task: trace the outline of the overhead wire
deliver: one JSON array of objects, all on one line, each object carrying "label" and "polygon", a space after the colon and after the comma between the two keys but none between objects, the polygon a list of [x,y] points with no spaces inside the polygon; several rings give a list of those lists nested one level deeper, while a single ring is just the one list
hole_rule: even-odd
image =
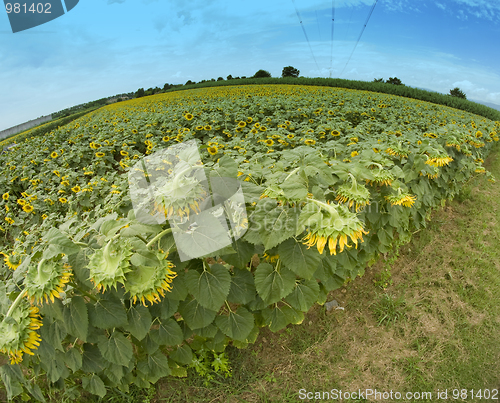
[{"label": "overhead wire", "polygon": [[379,0],[375,0],[372,6],[368,16],[363,27],[355,45],[349,57],[349,58],[340,75],[341,77],[345,70],[358,44],[367,25],[373,12],[378,1]]},{"label": "overhead wire", "polygon": [[298,10],[294,0],[292,0],[296,13],[303,31],[305,37],[308,44],[314,61],[318,69],[318,71],[320,70],[319,66],[314,55],[314,53],[309,40],[304,26]]},{"label": "overhead wire", "polygon": [[330,77],[331,79],[333,68],[333,50],[334,30],[335,10],[335,0],[332,0],[332,17],[331,36],[331,49],[330,68]]}]

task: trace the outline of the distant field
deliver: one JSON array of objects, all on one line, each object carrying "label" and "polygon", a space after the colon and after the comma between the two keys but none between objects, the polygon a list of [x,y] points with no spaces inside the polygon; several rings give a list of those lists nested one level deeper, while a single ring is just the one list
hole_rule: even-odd
[{"label": "distant field", "polygon": [[[418,322],[418,315],[432,314],[433,293],[419,299],[401,292],[416,308],[407,316],[403,301],[387,295],[376,298],[361,277],[367,268],[409,242],[417,232],[424,234],[433,210],[464,194],[472,180],[482,180],[483,187],[494,186],[495,178],[483,165],[500,134],[500,121],[450,107],[380,92],[335,87],[263,84],[187,89],[108,105],[40,135],[23,134],[24,141],[13,150],[0,156],[0,232],[4,263],[0,271],[0,313],[16,319],[0,322],[0,349],[9,356],[12,365],[2,367],[2,377],[11,396],[30,385],[17,368],[20,364],[27,372],[40,369],[40,385],[49,380],[69,392],[76,384],[95,396],[129,391],[129,383],[143,389],[170,375],[209,385],[224,385],[231,373],[229,357],[239,357],[236,348],[251,347],[257,340],[270,357],[275,349],[266,343],[279,331],[285,340],[313,323],[309,320],[332,295],[346,289],[363,285],[366,304],[372,299],[378,324],[394,324],[405,316]],[[210,236],[210,227],[221,224],[213,217],[210,225],[191,225],[209,197],[194,173],[202,168],[209,178],[237,178],[246,199],[226,206],[231,233],[245,235],[208,256],[182,261],[172,232],[204,251],[217,243]],[[132,207],[129,191],[129,172],[145,171],[145,164],[157,152],[193,140],[200,152],[176,151],[154,169],[164,171],[163,194],[155,193],[150,205],[171,221],[153,225],[139,222]],[[420,362],[409,353],[394,358],[403,369],[396,374],[421,381]],[[296,351],[312,369],[319,340],[297,341]],[[268,383],[284,387],[289,366],[279,371],[267,371]],[[366,341],[370,332],[384,338],[385,333],[371,329],[374,321],[359,314]],[[390,272],[373,279],[385,292],[392,281]],[[485,115],[491,112],[481,107],[450,100]],[[332,340],[342,354],[355,351]],[[386,377],[381,363],[372,380]],[[331,355],[329,364],[321,360],[325,372],[330,364],[341,365]],[[364,379],[351,372],[356,387]],[[284,395],[272,391],[277,401],[286,401]],[[411,328],[396,328],[410,337]],[[451,312],[449,306],[443,315],[445,323]],[[430,347],[429,339],[414,341]],[[422,375],[421,386],[430,380]],[[341,337],[350,337],[346,327]],[[352,301],[352,309],[363,309]],[[180,221],[170,220],[175,213]]]}]

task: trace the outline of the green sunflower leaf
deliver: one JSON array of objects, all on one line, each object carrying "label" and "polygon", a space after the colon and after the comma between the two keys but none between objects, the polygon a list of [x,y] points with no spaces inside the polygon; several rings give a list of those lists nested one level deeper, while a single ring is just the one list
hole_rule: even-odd
[{"label": "green sunflower leaf", "polygon": [[142,305],[137,305],[135,306],[131,306],[127,314],[128,320],[128,324],[126,328],[134,337],[140,341],[147,335],[150,329],[152,322],[152,318],[150,313],[148,309]]},{"label": "green sunflower leaf", "polygon": [[230,312],[228,316],[224,315],[217,316],[215,323],[224,334],[230,338],[244,342],[254,327],[254,317],[248,310],[243,307],[239,307],[235,312]]},{"label": "green sunflower leaf", "polygon": [[190,329],[194,330],[205,327],[212,323],[217,313],[216,311],[205,308],[195,299],[190,300],[182,301],[179,306],[179,312],[182,316],[186,323]]},{"label": "green sunflower leaf", "polygon": [[321,256],[316,249],[308,248],[307,246],[291,238],[280,244],[278,248],[278,253],[285,266],[291,270],[300,277],[307,279],[311,279],[314,273],[317,269],[321,260]]},{"label": "green sunflower leaf", "polygon": [[227,298],[228,301],[233,303],[244,304],[251,302],[255,297],[256,290],[255,288],[254,277],[251,272],[245,269],[234,269],[234,274],[231,278],[231,285],[228,297]]},{"label": "green sunflower leaf", "polygon": [[306,313],[317,300],[319,293],[319,285],[316,280],[304,280],[295,287],[291,294],[288,295],[285,300],[287,302],[294,308],[298,310]]},{"label": "green sunflower leaf", "polygon": [[294,273],[285,267],[283,267],[278,271],[271,265],[267,263],[261,263],[257,268],[255,272],[255,284],[257,292],[267,305],[277,302],[288,295],[292,290],[295,284],[295,279],[296,277]]},{"label": "green sunflower leaf", "polygon": [[65,308],[63,313],[65,326],[69,333],[77,337],[81,340],[85,342],[87,338],[89,324],[87,308],[86,304],[82,297],[78,296],[74,296],[71,300],[71,304],[68,304]]},{"label": "green sunflower leaf", "polygon": [[90,323],[94,326],[103,329],[107,329],[127,326],[128,322],[127,318],[127,314],[123,305],[119,300],[109,300],[101,299],[94,306],[94,308],[89,310]]},{"label": "green sunflower leaf", "polygon": [[211,310],[218,311],[224,302],[229,292],[231,284],[231,276],[226,268],[219,264],[213,264],[212,266],[204,270],[201,274],[194,270],[191,270],[186,273],[186,283],[189,290],[199,303],[206,308]]},{"label": "green sunflower leaf", "polygon": [[150,332],[152,340],[158,344],[161,345],[173,346],[181,344],[183,340],[183,334],[182,330],[177,322],[173,319],[169,319],[161,322],[158,329],[154,329]]},{"label": "green sunflower leaf", "polygon": [[105,336],[99,337],[99,341],[98,346],[101,353],[104,358],[110,362],[119,365],[128,366],[133,354],[132,344],[122,333],[118,331],[114,331],[109,339]]},{"label": "green sunflower leaf", "polygon": [[102,398],[106,395],[106,388],[104,384],[104,383],[100,377],[94,374],[90,375],[92,376],[82,378],[82,384],[83,388],[89,392]]},{"label": "green sunflower leaf", "polygon": [[183,346],[177,348],[174,352],[169,355],[169,358],[174,360],[175,361],[180,364],[187,365],[191,364],[193,358],[193,354],[191,349],[188,344],[184,344]]},{"label": "green sunflower leaf", "polygon": [[153,354],[149,354],[147,358],[138,361],[137,366],[137,371],[141,373],[145,379],[152,383],[156,383],[160,378],[170,375],[171,371],[168,364],[168,358],[159,351],[157,351]]},{"label": "green sunflower leaf", "polygon": [[281,330],[289,324],[299,324],[303,321],[304,317],[303,312],[298,311],[287,305],[282,306],[275,306],[271,308],[269,307],[263,310],[262,314],[265,321],[266,325],[268,325],[271,331],[275,332]]}]

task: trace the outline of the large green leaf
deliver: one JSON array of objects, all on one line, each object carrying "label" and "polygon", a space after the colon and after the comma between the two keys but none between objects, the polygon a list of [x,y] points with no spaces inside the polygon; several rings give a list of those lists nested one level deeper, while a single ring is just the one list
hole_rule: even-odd
[{"label": "large green leaf", "polygon": [[251,302],[255,297],[256,290],[255,287],[254,278],[251,272],[245,269],[234,269],[234,274],[231,278],[231,285],[228,297],[227,298],[228,301],[233,303],[244,304]]},{"label": "large green leaf", "polygon": [[137,369],[143,376],[147,380],[152,383],[156,383],[160,378],[170,375],[171,371],[168,364],[168,358],[159,351],[154,352],[156,353],[146,356],[148,357],[137,362]]},{"label": "large green leaf", "polygon": [[141,340],[144,338],[149,331],[152,323],[152,318],[150,312],[147,308],[142,305],[137,305],[135,306],[131,306],[127,314],[128,318],[128,325],[126,328],[136,339]]},{"label": "large green leaf", "polygon": [[262,243],[266,249],[271,249],[295,234],[297,227],[297,222],[299,214],[298,209],[293,208],[289,208],[285,206],[277,206],[276,201],[268,198],[262,198],[257,204],[253,212],[250,216],[249,221],[251,224],[243,237],[247,241],[253,244],[257,245]]},{"label": "large green leaf", "polygon": [[84,377],[82,379],[82,385],[84,389],[93,394],[96,395],[100,396],[102,399],[106,394],[106,388],[104,384],[104,383],[100,377],[94,374],[90,375],[92,376]]},{"label": "large green leaf", "polygon": [[278,249],[278,253],[285,266],[291,270],[300,277],[307,279],[311,279],[314,273],[317,269],[321,260],[321,256],[316,249],[308,249],[307,246],[291,238],[279,245]]},{"label": "large green leaf", "polygon": [[181,344],[183,340],[183,334],[182,330],[178,324],[174,319],[170,318],[165,321],[161,322],[158,329],[154,329],[150,332],[152,340],[158,344],[161,345],[173,346]]},{"label": "large green leaf", "polygon": [[172,288],[168,293],[168,299],[176,300],[181,301],[185,300],[188,294],[188,290],[185,281],[185,274],[186,274],[184,270],[174,269],[177,275],[173,280],[171,284]]},{"label": "large green leaf", "polygon": [[75,372],[81,368],[82,366],[82,354],[81,354],[79,349],[75,348],[71,348],[65,352],[65,362],[72,371]]},{"label": "large green leaf", "polygon": [[24,377],[20,368],[19,365],[12,365],[6,364],[1,366],[0,367],[0,372],[1,378],[3,382],[7,392],[7,398],[10,400],[17,396],[23,392],[23,388],[21,382],[24,381]]},{"label": "large green leaf", "polygon": [[303,312],[307,312],[311,307],[317,300],[319,293],[320,288],[316,280],[312,279],[310,280],[304,280],[295,287],[291,294],[288,295],[285,300],[287,302],[294,308]]},{"label": "large green leaf", "polygon": [[222,260],[231,265],[237,268],[244,269],[246,265],[250,260],[255,252],[255,246],[247,242],[240,238],[233,244],[233,249],[237,252],[235,253],[221,256]]},{"label": "large green leaf", "polygon": [[204,270],[201,274],[194,270],[191,270],[186,273],[186,278],[185,280],[189,290],[201,305],[208,309],[218,311],[224,302],[229,292],[231,284],[231,277],[227,269],[223,266],[219,264],[215,264]]},{"label": "large green leaf", "polygon": [[256,289],[261,298],[268,304],[271,304],[276,302],[287,296],[292,290],[295,284],[295,279],[296,277],[294,273],[285,267],[281,267],[278,271],[271,265],[267,263],[261,263],[257,268],[255,272],[255,283]]},{"label": "large green leaf", "polygon": [[279,186],[284,192],[285,198],[292,200],[302,200],[306,198],[308,193],[307,184],[305,180],[299,176],[295,175],[296,176],[292,176]]},{"label": "large green leaf", "polygon": [[89,310],[90,322],[92,325],[102,329],[107,329],[127,326],[128,323],[126,311],[122,303],[118,300],[112,300],[100,299],[94,306],[94,308]]},{"label": "large green leaf", "polygon": [[69,256],[80,251],[81,247],[75,244],[63,233],[59,229],[55,228],[52,228],[43,236],[43,240],[49,244],[47,248],[43,253],[43,259],[50,259],[62,253],[63,253]]},{"label": "large green leaf", "polygon": [[224,315],[217,316],[215,322],[221,331],[227,336],[233,339],[244,342],[254,327],[254,317],[248,310],[241,306],[234,312],[230,312],[228,316]]},{"label": "large green leaf", "polygon": [[270,307],[263,310],[262,312],[266,325],[268,325],[271,331],[275,332],[284,328],[289,324],[300,324],[304,318],[304,314],[287,305]]},{"label": "large green leaf", "polygon": [[179,306],[179,312],[182,316],[186,323],[190,329],[194,330],[208,326],[214,319],[217,313],[216,311],[205,308],[195,299],[192,299],[181,302]]},{"label": "large green leaf", "polygon": [[101,354],[98,347],[92,344],[87,343],[83,345],[82,364],[82,369],[84,372],[97,373],[101,371],[106,367],[106,363],[105,363]]},{"label": "large green leaf", "polygon": [[182,345],[184,346],[178,347],[173,353],[169,354],[169,358],[173,359],[175,361],[180,364],[187,365],[191,364],[193,358],[193,354],[191,348],[186,344]]},{"label": "large green leaf", "polygon": [[110,362],[119,365],[128,366],[133,354],[132,344],[122,333],[118,331],[114,331],[111,335],[109,339],[102,335],[99,339],[98,347],[103,357]]},{"label": "large green leaf", "polygon": [[85,302],[82,297],[78,296],[73,296],[70,304],[66,305],[63,316],[65,325],[68,332],[81,340],[85,342],[87,338],[89,321],[88,320],[88,316],[87,307]]}]

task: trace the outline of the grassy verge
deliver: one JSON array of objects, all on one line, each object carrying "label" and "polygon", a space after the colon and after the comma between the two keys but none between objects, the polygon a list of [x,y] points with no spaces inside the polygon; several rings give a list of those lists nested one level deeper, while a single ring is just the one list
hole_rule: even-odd
[{"label": "grassy verge", "polygon": [[[160,381],[156,400],[164,402],[279,402],[306,401],[300,399],[299,390],[328,391],[335,388],[350,391],[369,389],[399,392],[433,392],[433,398],[419,401],[436,401],[436,391],[448,389],[448,399],[452,397],[453,389],[468,389],[469,397],[454,401],[479,401],[470,399],[470,389],[500,389],[500,248],[500,182],[492,184],[480,177],[469,183],[458,198],[433,214],[427,229],[415,234],[411,242],[371,267],[363,277],[331,293],[328,300],[336,299],[344,310],[338,309],[329,314],[320,306],[313,307],[301,325],[291,326],[275,334],[267,330],[263,331],[254,345],[245,350],[228,349],[233,369],[232,379],[220,379],[206,387],[201,378],[193,377],[184,380],[166,379]],[[497,146],[484,166],[500,178],[500,158]],[[353,401],[376,401],[364,398]]]}]

